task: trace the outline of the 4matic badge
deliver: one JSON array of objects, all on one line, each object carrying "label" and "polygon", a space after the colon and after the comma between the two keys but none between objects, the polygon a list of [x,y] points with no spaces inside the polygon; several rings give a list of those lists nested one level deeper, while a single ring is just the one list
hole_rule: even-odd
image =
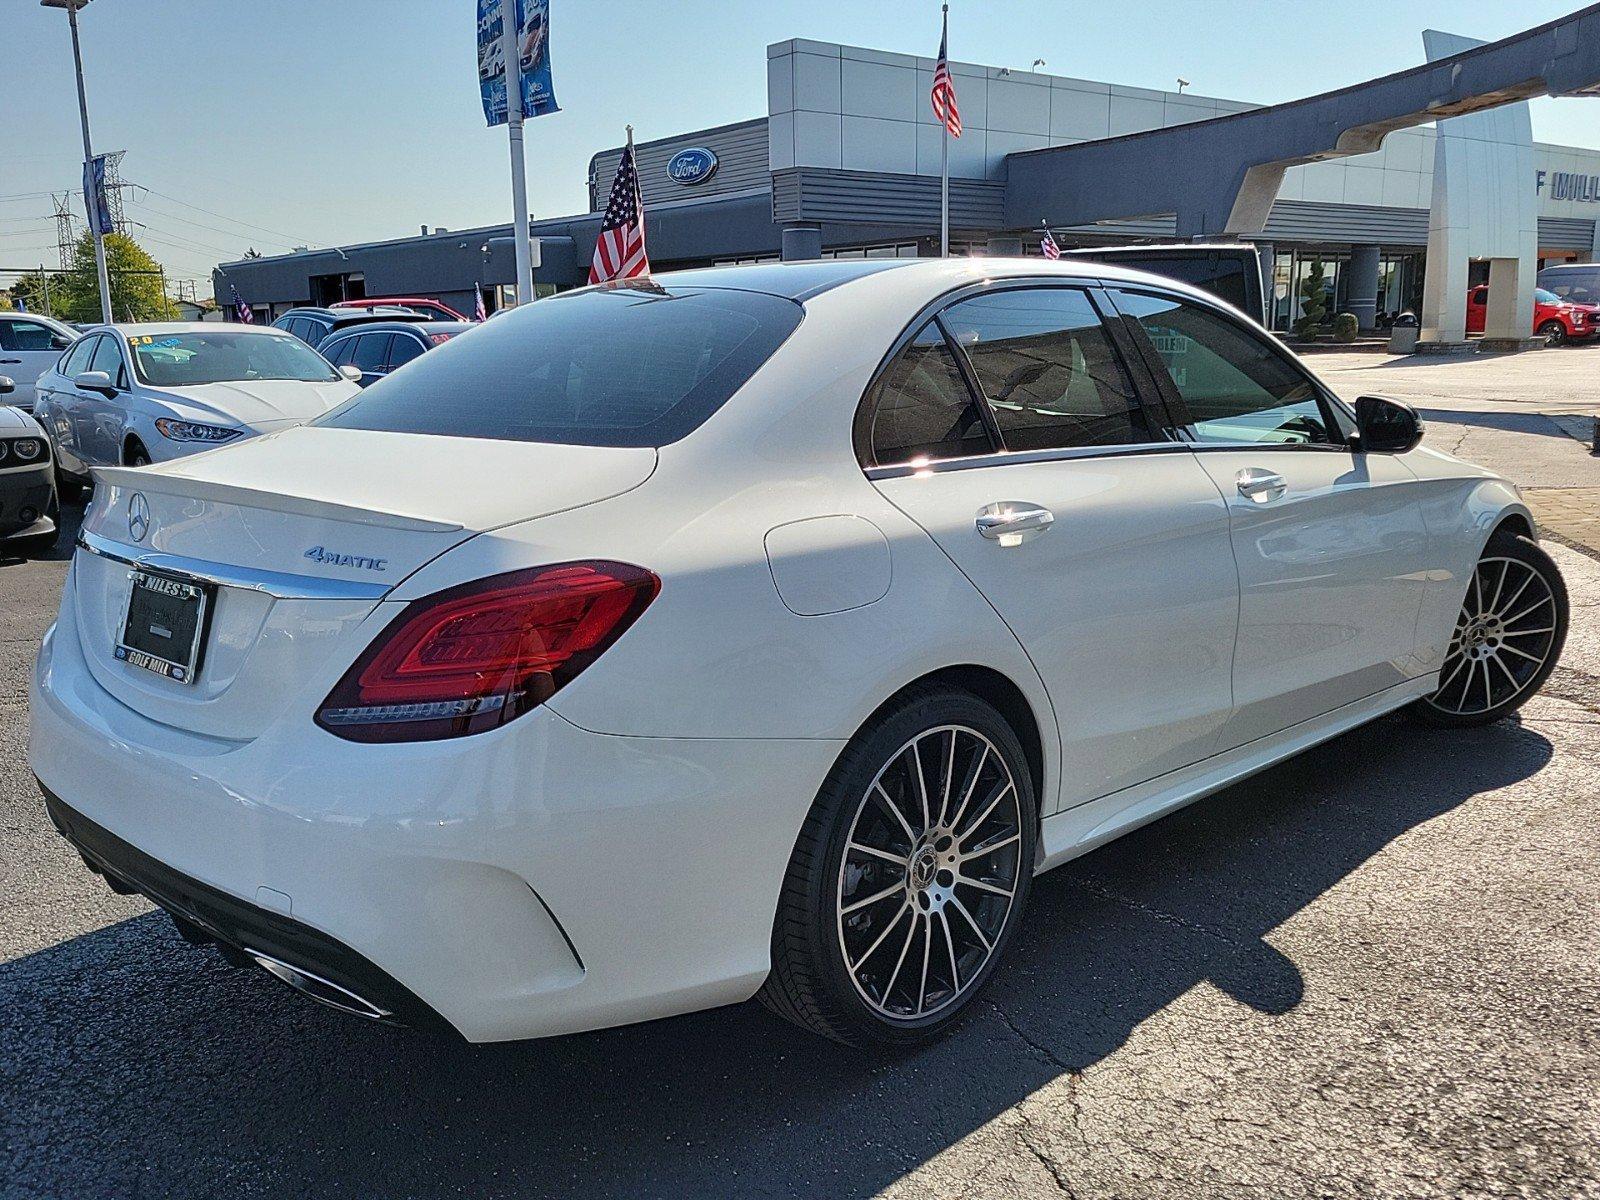
[{"label": "4matic badge", "polygon": [[320,545],[311,548],[304,552],[304,557],[324,565],[343,566],[381,572],[387,570],[387,559],[333,552]]}]

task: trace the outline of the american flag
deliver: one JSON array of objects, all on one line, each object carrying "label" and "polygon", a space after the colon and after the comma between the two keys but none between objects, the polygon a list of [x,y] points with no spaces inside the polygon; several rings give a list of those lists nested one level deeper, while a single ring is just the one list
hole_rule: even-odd
[{"label": "american flag", "polygon": [[475,302],[473,316],[473,321],[482,322],[488,319],[481,285],[475,283]]},{"label": "american flag", "polygon": [[645,243],[644,213],[641,201],[630,132],[629,141],[623,152],[603,217],[588,278],[590,285],[616,279],[628,279],[648,274],[650,269]]},{"label": "american flag", "polygon": [[930,99],[933,113],[946,128],[951,136],[959,138],[962,134],[962,124],[951,74],[948,67],[947,50],[948,29],[946,16],[937,63],[934,71]]},{"label": "american flag", "polygon": [[1051,231],[1046,229],[1041,240],[1041,248],[1045,258],[1051,260],[1058,260],[1061,256],[1061,250],[1054,239]]},{"label": "american flag", "polygon": [[232,293],[232,300],[236,318],[239,323],[248,324],[254,324],[253,310],[241,298],[235,285],[230,285]]}]

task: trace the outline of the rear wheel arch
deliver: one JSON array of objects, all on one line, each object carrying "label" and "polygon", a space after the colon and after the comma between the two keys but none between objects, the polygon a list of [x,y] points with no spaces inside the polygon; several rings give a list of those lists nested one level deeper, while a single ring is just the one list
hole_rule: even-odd
[{"label": "rear wheel arch", "polygon": [[856,733],[866,728],[913,691],[930,687],[947,686],[970,692],[995,708],[1011,727],[1022,745],[1042,817],[1045,808],[1043,724],[1026,694],[1009,676],[991,667],[974,664],[959,664],[941,668],[909,681],[889,696],[859,724]]}]

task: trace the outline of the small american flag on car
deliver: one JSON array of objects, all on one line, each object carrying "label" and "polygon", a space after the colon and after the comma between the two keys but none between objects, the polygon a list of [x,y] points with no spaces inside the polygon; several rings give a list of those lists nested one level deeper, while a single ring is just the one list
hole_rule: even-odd
[{"label": "small american flag on car", "polygon": [[645,243],[644,212],[640,197],[630,126],[628,142],[623,151],[603,217],[588,278],[590,285],[616,279],[629,279],[648,274],[650,269]]},{"label": "small american flag on car", "polygon": [[253,309],[243,301],[238,292],[236,285],[230,285],[232,293],[232,300],[236,319],[239,323],[248,324],[254,324]]},{"label": "small american flag on car", "polygon": [[948,32],[946,15],[937,62],[934,72],[930,98],[933,113],[953,137],[959,138],[962,134],[962,124],[951,74],[948,67],[947,50]]},{"label": "small american flag on car", "polygon": [[1045,258],[1051,260],[1058,260],[1061,256],[1061,249],[1054,239],[1051,231],[1046,229],[1041,240],[1041,248]]},{"label": "small american flag on car", "polygon": [[483,322],[488,318],[481,284],[475,284],[475,298],[473,320],[477,322]]}]

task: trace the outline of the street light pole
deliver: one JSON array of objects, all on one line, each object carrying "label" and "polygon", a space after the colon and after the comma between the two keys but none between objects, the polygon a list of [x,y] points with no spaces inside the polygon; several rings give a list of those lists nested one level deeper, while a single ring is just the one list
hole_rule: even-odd
[{"label": "street light pole", "polygon": [[[85,166],[93,158],[77,17],[77,9],[90,0],[41,0],[41,6],[65,8],[68,14],[73,50]],[[103,323],[112,323],[113,317],[107,264],[103,236],[100,230],[97,214],[91,211],[88,215],[94,242],[97,275]]]},{"label": "street light pole", "polygon": [[520,50],[517,14],[518,0],[501,0],[502,50],[505,61],[508,133],[510,149],[513,201],[513,234],[515,241],[515,291],[517,305],[526,304],[533,299],[532,284],[531,243],[527,202],[524,151],[524,123],[520,71]]}]

